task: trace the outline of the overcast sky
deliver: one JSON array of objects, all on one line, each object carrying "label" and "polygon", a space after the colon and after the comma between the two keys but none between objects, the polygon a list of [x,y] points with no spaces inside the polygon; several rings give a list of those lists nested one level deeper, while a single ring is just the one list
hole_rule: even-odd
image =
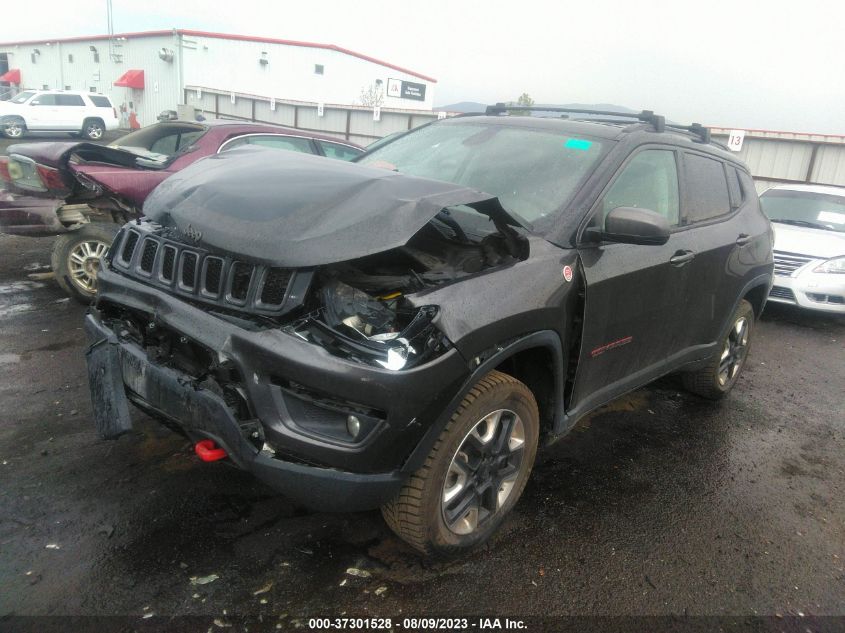
[{"label": "overcast sky", "polygon": [[[845,4],[839,0],[702,1],[592,0],[581,2],[430,0],[278,0],[274,2],[195,0],[114,0],[116,32],[169,28],[188,28],[330,43],[368,54],[437,78],[436,105],[462,101],[492,102],[515,99],[526,91],[539,103],[612,103],[636,109],[652,109],[678,121],[697,121],[712,125],[845,134]],[[106,0],[26,0],[26,18],[0,20],[0,41],[106,33]]]}]

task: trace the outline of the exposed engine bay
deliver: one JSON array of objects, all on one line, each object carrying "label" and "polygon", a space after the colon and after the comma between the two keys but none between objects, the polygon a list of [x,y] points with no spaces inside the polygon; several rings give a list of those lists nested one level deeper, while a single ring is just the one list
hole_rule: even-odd
[{"label": "exposed engine bay", "polygon": [[508,250],[509,242],[499,233],[490,233],[475,241],[453,220],[434,219],[404,246],[356,260],[329,265],[319,268],[312,283],[308,315],[285,327],[286,331],[318,344],[338,355],[351,357],[392,370],[398,370],[418,364],[448,348],[449,343],[434,327],[438,306],[415,307],[406,300],[406,296],[499,266],[514,263],[519,258]]}]

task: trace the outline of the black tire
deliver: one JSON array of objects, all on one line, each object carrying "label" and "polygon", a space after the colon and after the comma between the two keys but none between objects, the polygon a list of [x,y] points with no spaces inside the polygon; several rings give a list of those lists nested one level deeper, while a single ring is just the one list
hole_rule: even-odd
[{"label": "black tire", "polygon": [[[96,295],[96,273],[99,267],[98,259],[103,256],[112,243],[118,229],[117,225],[103,224],[87,224],[75,230],[58,237],[52,250],[51,261],[56,281],[63,291],[77,301],[86,305],[90,304]],[[93,274],[93,286],[88,282]],[[80,268],[85,272],[80,275]],[[84,261],[79,261],[80,256]]]},{"label": "black tire", "polygon": [[102,120],[94,118],[84,120],[81,132],[81,136],[89,140],[102,140],[105,134],[105,125]]},{"label": "black tire", "polygon": [[[731,318],[731,325],[727,335],[721,341],[717,351],[705,367],[697,371],[682,374],[683,384],[687,390],[707,399],[718,400],[727,395],[736,383],[748,356],[755,320],[754,309],[748,301],[742,300]],[[737,331],[738,324],[745,322],[742,334]]]},{"label": "black tire", "polygon": [[[394,499],[382,507],[382,514],[389,527],[401,538],[422,554],[448,556],[460,554],[486,541],[496,530],[521,496],[531,471],[536,454],[539,431],[539,415],[536,400],[526,385],[509,375],[492,370],[470,390],[440,435],[422,467],[411,476]],[[507,450],[497,457],[478,458],[479,467],[459,486],[467,494],[457,494],[456,505],[460,506],[463,498],[473,496],[477,499],[477,508],[482,508],[485,497],[497,508],[482,518],[482,510],[476,509],[476,527],[467,533],[459,533],[447,523],[447,477],[454,477],[453,465],[464,456],[463,464],[468,466],[469,460],[464,451],[481,450],[469,447],[475,440],[469,436],[483,424],[485,430],[494,429],[488,445],[508,444]],[[519,465],[507,463],[489,467],[484,459],[516,460],[519,455]],[[521,448],[511,448],[520,421],[523,432]],[[488,484],[478,483],[488,471],[498,469],[497,473],[488,476]],[[501,478],[506,468],[511,470],[507,484]],[[451,523],[469,529],[464,519]],[[478,485],[486,486],[484,493],[478,494]],[[458,490],[456,481],[451,490]]]},{"label": "black tire", "polygon": [[12,139],[19,139],[23,137],[26,132],[26,125],[24,119],[14,116],[10,116],[4,118],[0,124],[4,137]]}]

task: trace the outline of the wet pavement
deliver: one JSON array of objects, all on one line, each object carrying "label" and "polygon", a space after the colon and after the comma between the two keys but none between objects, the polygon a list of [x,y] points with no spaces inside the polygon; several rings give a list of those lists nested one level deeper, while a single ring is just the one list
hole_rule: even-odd
[{"label": "wet pavement", "polygon": [[93,427],[83,360],[82,307],[66,299],[45,271],[52,239],[0,238],[0,617],[12,615],[60,615],[157,614],[252,615],[289,624],[299,617],[344,613],[357,615],[704,614],[845,614],[845,321],[772,306],[757,327],[748,366],[732,396],[716,406],[684,393],[672,377],[620,399],[577,426],[572,434],[545,452],[513,516],[489,546],[453,563],[422,561],[387,530],[377,512],[335,515],[310,513],[225,464],[204,464],[194,457],[187,442],[135,411],[136,431],[112,443],[97,440]]}]

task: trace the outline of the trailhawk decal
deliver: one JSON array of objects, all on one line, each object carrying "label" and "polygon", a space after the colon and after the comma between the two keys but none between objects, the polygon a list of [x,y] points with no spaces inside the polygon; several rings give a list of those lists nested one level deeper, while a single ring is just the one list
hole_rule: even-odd
[{"label": "trailhawk decal", "polygon": [[593,358],[598,356],[609,350],[625,345],[633,341],[633,336],[627,336],[616,340],[604,345],[598,347],[592,350],[590,354]]}]

